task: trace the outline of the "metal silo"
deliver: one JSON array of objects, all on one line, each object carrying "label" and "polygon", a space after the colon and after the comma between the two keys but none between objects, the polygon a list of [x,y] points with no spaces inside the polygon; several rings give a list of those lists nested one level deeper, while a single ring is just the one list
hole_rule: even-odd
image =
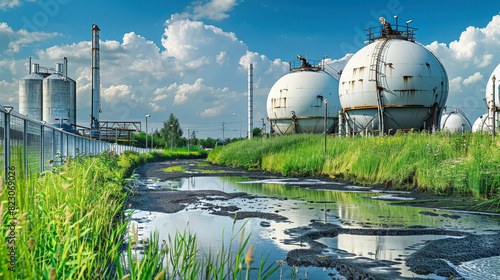
[{"label": "metal silo", "polygon": [[484,114],[477,119],[472,126],[472,131],[473,133],[481,131],[491,131],[488,125],[488,121],[487,123],[488,117],[488,113],[487,113],[485,114]]},{"label": "metal silo", "polygon": [[267,101],[267,112],[271,126],[277,134],[310,133],[323,133],[324,129],[325,105],[325,100],[328,99],[327,126],[327,130],[332,131],[335,127],[336,122],[340,108],[340,104],[338,98],[338,83],[329,73],[325,72],[324,65],[319,61],[309,61],[299,56],[300,61],[294,61],[290,62],[290,73],[282,77],[274,84],[269,93]]},{"label": "metal silo", "polygon": [[339,83],[339,94],[340,102],[348,120],[359,130],[371,129],[381,131],[382,133],[393,132],[398,129],[422,129],[431,127],[435,128],[439,127],[439,118],[448,94],[448,79],[446,71],[437,57],[424,46],[414,41],[414,29],[407,26],[396,26],[391,29],[382,17],[381,20],[387,25],[368,29],[368,44],[354,55],[345,66],[341,75]]},{"label": "metal silo", "polygon": [[449,113],[444,113],[441,119],[441,130],[444,131],[448,131],[453,133],[456,132],[461,132],[470,131],[472,128],[470,122],[462,111],[458,109],[455,109],[455,110]]},{"label": "metal silo", "polygon": [[[43,80],[43,120],[50,124],[57,126],[60,126],[61,122],[54,119],[57,118],[70,118],[70,83],[67,78],[64,77],[63,65],[58,63],[56,67],[57,72],[49,76]],[[68,124],[68,121],[64,121],[63,124]]]},{"label": "metal silo", "polygon": [[38,74],[39,70],[39,64],[31,64],[31,69],[30,74],[26,76],[19,81],[19,112],[37,120],[42,120],[42,109],[43,87],[43,75]]}]

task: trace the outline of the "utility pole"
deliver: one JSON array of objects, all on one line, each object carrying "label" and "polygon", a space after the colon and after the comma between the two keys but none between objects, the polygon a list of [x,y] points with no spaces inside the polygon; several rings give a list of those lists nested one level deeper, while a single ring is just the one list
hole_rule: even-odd
[{"label": "utility pole", "polygon": [[325,106],[325,110],[324,127],[324,156],[326,156],[327,144],[327,106],[328,100],[326,99],[324,100]]},{"label": "utility pole", "polygon": [[495,139],[496,133],[496,125],[497,127],[496,120],[496,113],[497,109],[495,97],[495,90],[496,86],[495,85],[496,78],[494,75],[492,78],[493,85],[491,86],[493,87],[492,94],[492,134],[493,139]]},{"label": "utility pole", "polygon": [[188,153],[190,152],[190,139],[189,128],[187,128],[188,140],[187,138]]},{"label": "utility pole", "polygon": [[225,123],[226,124],[225,122],[222,122],[222,126],[223,134],[222,141],[224,142],[225,137],[224,136]]},{"label": "utility pole", "polygon": [[171,152],[173,152],[173,125],[172,124],[170,125],[171,129]]}]

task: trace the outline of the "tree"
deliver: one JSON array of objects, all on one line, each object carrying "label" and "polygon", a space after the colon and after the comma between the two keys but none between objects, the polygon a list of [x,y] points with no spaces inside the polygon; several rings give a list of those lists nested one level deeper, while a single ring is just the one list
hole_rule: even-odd
[{"label": "tree", "polygon": [[161,128],[160,133],[162,137],[162,138],[166,143],[166,147],[171,147],[171,142],[172,132],[173,130],[173,138],[174,146],[179,146],[183,132],[180,126],[178,118],[175,117],[173,113],[170,113],[170,115],[168,121],[164,121],[163,124],[163,128]]},{"label": "tree", "polygon": [[257,127],[253,128],[252,132],[252,136],[255,137],[262,137],[262,129]]}]

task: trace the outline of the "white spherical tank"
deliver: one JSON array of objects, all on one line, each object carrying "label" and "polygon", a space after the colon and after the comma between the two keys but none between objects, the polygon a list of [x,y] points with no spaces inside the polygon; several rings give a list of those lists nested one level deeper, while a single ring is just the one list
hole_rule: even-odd
[{"label": "white spherical tank", "polygon": [[340,104],[338,98],[338,82],[331,76],[325,72],[316,68],[313,70],[305,70],[295,71],[288,74],[279,79],[270,90],[267,101],[267,111],[270,123],[277,134],[308,133],[323,133],[324,129],[325,105],[324,101],[328,99],[327,110],[327,129],[330,131],[334,129],[340,108]]},{"label": "white spherical tank", "polygon": [[452,133],[459,132],[470,131],[471,129],[471,125],[469,121],[465,115],[460,111],[454,111],[449,113],[443,114],[443,115],[441,119],[441,130],[443,131],[447,131]]},{"label": "white spherical tank", "polygon": [[497,108],[500,107],[500,99],[499,101],[500,95],[499,93],[500,89],[500,64],[499,64],[492,73],[489,78],[487,82],[486,91],[486,99],[488,106],[490,106],[490,102],[492,102],[493,98],[493,82],[492,77],[495,76],[495,104]]},{"label": "white spherical tank", "polygon": [[42,120],[42,108],[43,86],[43,76],[37,73],[38,71],[38,64],[33,64],[32,73],[19,80],[19,112],[37,120]]},{"label": "white spherical tank", "polygon": [[484,114],[477,119],[472,126],[472,132],[475,133],[481,131],[489,131],[487,120],[488,120],[488,113],[487,113],[485,114]]},{"label": "white spherical tank", "polygon": [[[358,129],[372,128],[375,130],[382,129],[385,133],[399,129],[421,129],[433,126],[439,127],[439,116],[448,96],[448,79],[446,71],[441,63],[428,49],[406,37],[383,38],[379,37],[356,53],[349,61],[342,72],[339,83],[339,94],[340,102],[344,111],[355,124]],[[379,121],[383,122],[379,128]]]}]

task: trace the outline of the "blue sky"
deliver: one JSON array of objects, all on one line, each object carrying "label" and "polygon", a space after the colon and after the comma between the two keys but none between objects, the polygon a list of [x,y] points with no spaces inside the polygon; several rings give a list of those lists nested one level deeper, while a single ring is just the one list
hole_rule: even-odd
[{"label": "blue sky", "polygon": [[500,1],[328,1],[324,0],[302,1],[265,0],[143,1],[92,1],[58,0],[29,1],[21,0],[0,0],[0,104],[18,106],[18,80],[27,74],[27,57],[32,56],[35,63],[52,67],[66,55],[69,61],[69,76],[77,80],[78,110],[77,119],[80,125],[87,125],[90,108],[90,45],[92,24],[98,24],[101,29],[101,47],[102,119],[143,121],[144,115],[151,114],[148,127],[159,127],[171,112],[178,117],[183,128],[199,131],[200,136],[222,137],[222,122],[226,122],[226,136],[239,137],[240,118],[233,116],[233,112],[240,114],[246,124],[247,63],[255,63],[255,101],[254,126],[260,125],[260,118],[267,118],[265,104],[269,90],[276,80],[288,72],[287,62],[295,59],[296,55],[309,53],[309,58],[319,60],[326,54],[339,71],[351,55],[364,46],[364,29],[378,24],[378,17],[385,16],[392,24],[397,13],[400,26],[409,19],[413,20],[412,26],[419,29],[416,34],[417,40],[435,52],[445,65],[450,81],[448,106],[462,107],[472,122],[485,111],[482,99],[486,82],[494,68],[500,63]]}]

